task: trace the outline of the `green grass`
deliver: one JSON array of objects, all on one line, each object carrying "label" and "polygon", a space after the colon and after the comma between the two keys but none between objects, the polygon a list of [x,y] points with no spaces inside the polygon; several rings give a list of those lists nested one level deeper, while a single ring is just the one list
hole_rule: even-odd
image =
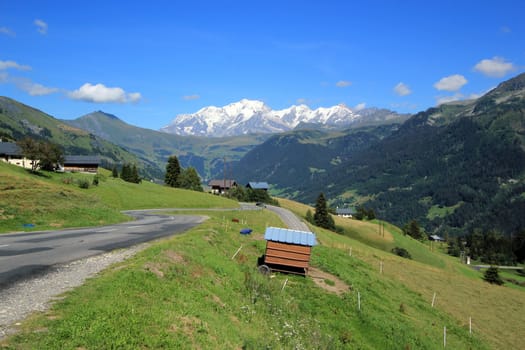
[{"label": "green grass", "polygon": [[[265,211],[243,213],[254,233],[248,236],[239,234],[240,225],[230,221],[240,213],[230,212],[205,212],[211,219],[186,234],[161,241],[126,262],[118,264],[74,291],[48,311],[34,316],[21,326],[21,332],[0,343],[8,349],[55,349],[104,348],[135,349],[139,348],[224,349],[300,348],[343,349],[399,349],[404,348],[441,349],[443,326],[447,326],[449,347],[456,349],[482,349],[490,347],[476,336],[470,337],[466,328],[443,310],[432,308],[424,296],[408,288],[390,276],[381,274],[372,266],[357,255],[350,256],[344,251],[325,245],[315,246],[311,264],[330,273],[353,287],[350,291],[340,296],[325,291],[314,284],[311,279],[299,276],[279,274],[272,279],[261,275],[256,271],[256,259],[264,252],[265,241],[261,239],[266,225],[282,225],[274,215]],[[319,232],[321,241],[333,233]],[[361,299],[361,312],[357,308],[358,292]],[[241,245],[241,250],[233,260],[233,255]],[[351,242],[348,238],[342,237],[344,242]]]},{"label": "green grass", "polygon": [[[130,209],[161,208],[231,208],[238,207],[238,203],[214,195],[178,189],[168,188],[145,181],[140,184],[133,184],[111,177],[108,171],[101,169],[99,175],[99,186],[92,185],[94,175],[44,172],[39,175],[31,174],[27,170],[0,162],[0,232],[25,231],[112,224],[130,219],[119,211]],[[77,183],[85,179],[91,186],[87,189],[81,189]]]},{"label": "green grass", "polygon": [[[149,248],[124,262],[115,265],[64,296],[47,311],[35,314],[20,325],[18,333],[0,341],[0,347],[8,349],[173,349],[304,349],[442,349],[443,327],[447,326],[447,349],[525,349],[522,333],[525,304],[525,292],[521,289],[490,285],[482,280],[482,273],[470,269],[455,259],[403,235],[398,228],[386,224],[384,236],[377,233],[377,223],[348,221],[356,237],[344,236],[313,227],[319,243],[312,251],[311,266],[331,274],[323,280],[329,287],[342,280],[350,289],[341,296],[318,287],[310,277],[280,274],[270,278],[257,273],[256,261],[265,251],[263,232],[267,226],[283,226],[278,217],[268,211],[195,211],[191,213],[207,215],[210,219],[185,234],[151,243]],[[150,184],[132,185],[103,175],[99,186],[81,190],[72,184],[66,185],[59,174],[37,179],[10,167],[5,173],[0,167],[2,185],[17,186],[2,193],[34,187],[36,180],[43,196],[46,191],[67,190],[80,198],[93,197],[93,205],[101,205],[110,210],[144,206],[185,207],[183,201],[191,201],[184,192]],[[415,258],[411,260],[396,256],[387,249],[391,246],[404,246]],[[201,208],[220,207],[221,198],[204,195]],[[305,212],[305,206],[294,202],[280,201],[282,205],[296,212]],[[244,227],[253,228],[252,235],[240,235],[239,230]],[[62,204],[51,211],[55,221],[60,215]],[[473,335],[468,332],[469,316],[473,322]],[[233,217],[248,222],[242,225],[232,222]],[[434,308],[430,303],[435,292],[437,297]],[[3,175],[16,178],[6,182]],[[237,207],[227,200],[223,205]],[[53,206],[55,198],[45,205]],[[358,311],[358,297],[362,303]]]}]

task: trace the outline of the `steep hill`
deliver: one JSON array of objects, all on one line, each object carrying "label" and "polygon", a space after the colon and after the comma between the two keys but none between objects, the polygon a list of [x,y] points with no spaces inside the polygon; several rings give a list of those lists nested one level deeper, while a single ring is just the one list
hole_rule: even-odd
[{"label": "steep hill", "polygon": [[[100,155],[102,160],[103,164],[124,163],[122,162],[137,163],[137,158],[131,153],[114,144],[92,134],[84,130],[66,124],[41,111],[20,103],[12,99],[0,96],[0,137],[7,140],[17,141],[26,136],[41,139],[45,139],[53,142],[63,147],[64,153],[74,155]],[[142,168],[144,171],[144,175],[150,175],[153,169],[146,164]]]},{"label": "steep hill", "polygon": [[239,163],[236,174],[271,183],[275,192],[306,203],[313,203],[320,192],[325,192],[333,206],[362,205],[373,208],[378,216],[402,226],[415,218],[430,232],[455,235],[463,234],[475,228],[512,234],[525,230],[525,159],[525,73],[505,82],[479,99],[445,104],[417,114],[398,127],[354,130],[336,133],[301,131],[274,136],[248,153]]},{"label": "steep hill", "polygon": [[335,132],[308,129],[293,131],[273,136],[259,146],[250,151],[233,167],[234,178],[242,183],[248,181],[263,180],[271,183],[273,192],[287,194],[293,193],[301,185],[307,187],[317,182],[323,174],[329,174],[347,160],[350,155],[363,150],[375,143],[398,128],[398,125],[384,125],[386,126],[352,129]]},{"label": "steep hill", "polygon": [[347,162],[309,188],[302,188],[298,198],[311,202],[316,192],[325,191],[332,198],[352,199],[374,208],[379,216],[401,225],[414,218],[420,221],[431,232],[459,234],[477,228],[484,230],[495,230],[509,234],[523,231],[525,227],[525,172],[525,73],[504,83],[477,100],[444,105],[419,113],[403,124],[399,130],[363,151],[350,156]]},{"label": "steep hill", "polygon": [[73,120],[64,120],[63,122],[81,129],[86,130],[100,137],[110,141],[128,150],[136,155],[142,160],[149,163],[157,169],[157,177],[162,179],[168,157],[175,154],[183,167],[193,166],[205,180],[219,175],[222,177],[224,166],[224,157],[229,161],[235,161],[239,159],[248,151],[265,140],[269,136],[259,135],[247,135],[238,137],[216,138],[185,136],[175,135],[129,125],[113,115],[99,111],[94,112]]}]

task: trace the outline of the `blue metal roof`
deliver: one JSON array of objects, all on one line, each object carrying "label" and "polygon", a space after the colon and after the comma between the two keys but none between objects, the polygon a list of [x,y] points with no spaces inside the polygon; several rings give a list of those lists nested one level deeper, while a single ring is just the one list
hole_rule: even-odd
[{"label": "blue metal roof", "polygon": [[302,245],[309,246],[313,246],[317,244],[316,237],[314,233],[305,231],[292,230],[288,229],[272,227],[268,227],[265,232],[264,240],[268,240],[281,242]]},{"label": "blue metal roof", "polygon": [[261,189],[266,190],[270,187],[269,186],[267,182],[249,182],[248,185],[250,187],[253,189]]}]

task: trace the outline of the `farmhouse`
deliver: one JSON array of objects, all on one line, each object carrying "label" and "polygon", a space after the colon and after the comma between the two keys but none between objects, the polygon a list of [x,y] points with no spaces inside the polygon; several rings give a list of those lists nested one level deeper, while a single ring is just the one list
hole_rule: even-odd
[{"label": "farmhouse", "polygon": [[250,182],[245,186],[248,188],[255,190],[261,190],[268,191],[269,187],[268,183],[266,182]]},{"label": "farmhouse", "polygon": [[26,168],[27,169],[32,169],[32,161],[26,158],[22,155],[22,151],[20,147],[16,143],[8,142],[0,142],[0,159],[5,162],[11,164]]},{"label": "farmhouse", "polygon": [[211,188],[211,192],[215,194],[223,194],[232,188],[237,186],[237,184],[235,180],[231,179],[224,179],[220,180],[211,180],[207,185]]},{"label": "farmhouse", "polygon": [[70,155],[64,157],[64,163],[62,169],[65,172],[76,172],[95,173],[98,171],[98,167],[100,163],[100,157],[96,156],[88,156]]},{"label": "farmhouse", "polygon": [[272,270],[307,275],[310,261],[312,246],[317,245],[316,236],[311,232],[272,227],[268,227],[265,232],[265,239],[267,243],[265,254],[259,261],[259,271],[266,273]]},{"label": "farmhouse", "polygon": [[336,208],[336,215],[342,217],[348,218],[352,218],[355,214],[355,210],[351,208]]}]

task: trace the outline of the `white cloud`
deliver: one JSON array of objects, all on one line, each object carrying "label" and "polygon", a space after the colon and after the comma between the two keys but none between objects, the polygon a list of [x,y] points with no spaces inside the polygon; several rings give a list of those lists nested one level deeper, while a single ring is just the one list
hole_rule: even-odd
[{"label": "white cloud", "polygon": [[194,95],[186,95],[181,98],[184,98],[182,99],[187,101],[200,99],[200,95],[196,94],[192,94]]},{"label": "white cloud", "polygon": [[1,72],[0,70],[0,83],[4,83],[8,81],[8,74],[5,72]]},{"label": "white cloud", "polygon": [[411,94],[412,92],[408,86],[402,82],[400,82],[394,87],[394,91],[397,95],[401,96],[405,96]]},{"label": "white cloud", "polygon": [[1,61],[0,59],[0,70],[14,69],[21,70],[31,70],[31,68],[30,66],[18,64],[17,62],[13,61]]},{"label": "white cloud", "polygon": [[48,30],[48,25],[47,23],[40,19],[36,19],[34,22],[34,23],[37,27],[38,32],[43,35],[46,35]]},{"label": "white cloud", "polygon": [[309,103],[308,99],[304,98],[298,98],[296,101],[297,104],[302,105],[308,105]]},{"label": "white cloud", "polygon": [[6,27],[0,27],[0,34],[2,34],[14,37],[16,36],[15,32],[14,32],[10,29]]},{"label": "white cloud", "polygon": [[434,84],[434,87],[438,90],[443,91],[457,91],[468,82],[466,78],[464,76],[457,74],[449,76],[448,76],[441,79],[441,80]]},{"label": "white cloud", "polygon": [[479,62],[475,65],[474,70],[480,72],[485,75],[491,77],[502,77],[512,71],[517,70],[513,63],[507,62],[504,58],[500,57],[494,57],[491,59],[484,59]]},{"label": "white cloud", "polygon": [[31,80],[24,78],[12,78],[11,81],[20,89],[26,92],[32,96],[40,96],[47,95],[58,92],[60,90],[57,88],[47,87],[43,85],[33,82]]},{"label": "white cloud", "polygon": [[128,93],[119,87],[107,87],[102,84],[93,85],[89,83],[86,83],[76,90],[68,93],[69,97],[76,100],[82,100],[87,102],[102,103],[121,103],[138,102],[142,97],[140,93]]},{"label": "white cloud", "polygon": [[362,102],[362,103],[357,104],[354,108],[355,111],[360,111],[366,108],[366,103]]},{"label": "white cloud", "polygon": [[336,86],[341,88],[350,86],[351,84],[352,86],[352,82],[343,80],[341,80],[336,83]]}]

